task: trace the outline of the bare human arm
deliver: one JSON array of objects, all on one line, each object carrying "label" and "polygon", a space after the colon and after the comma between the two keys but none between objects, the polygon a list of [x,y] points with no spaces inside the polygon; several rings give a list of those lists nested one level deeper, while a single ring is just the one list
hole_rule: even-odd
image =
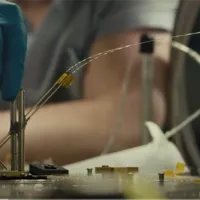
[{"label": "bare human arm", "polygon": [[[67,164],[98,155],[103,149],[108,140],[111,128],[115,119],[119,101],[119,91],[121,87],[124,72],[128,65],[133,65],[133,72],[131,80],[126,105],[124,123],[117,137],[114,145],[112,151],[116,151],[138,145],[140,140],[140,122],[140,104],[141,100],[140,73],[141,66],[137,46],[114,53],[100,58],[90,64],[85,75],[84,84],[84,99],[79,101],[63,103],[62,104],[45,106],[34,116],[27,126],[26,133],[26,161],[41,161],[50,157],[58,164]],[[165,96],[166,76],[168,57],[169,41],[161,44],[156,47],[156,62],[155,79],[153,100],[154,108],[154,121],[160,125],[164,123],[166,108]],[[117,35],[106,36],[95,41],[92,46],[90,53],[92,55],[110,49],[129,44],[138,43],[141,32],[137,31],[133,31]],[[3,137],[9,126],[9,113],[1,113],[0,118],[4,118],[8,121],[0,126],[0,136]],[[1,159],[8,152],[9,144],[1,150]],[[169,38],[169,34],[161,33],[163,39]]]}]

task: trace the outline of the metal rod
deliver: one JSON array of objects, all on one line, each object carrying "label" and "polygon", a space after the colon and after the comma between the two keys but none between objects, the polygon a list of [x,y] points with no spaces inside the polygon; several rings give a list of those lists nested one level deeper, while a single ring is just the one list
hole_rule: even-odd
[{"label": "metal rod", "polygon": [[147,121],[151,121],[153,117],[152,114],[152,100],[153,94],[152,96],[153,86],[153,73],[154,71],[153,58],[151,54],[144,54],[142,57],[142,142],[143,144],[147,144],[151,139],[150,135],[146,126],[145,127],[145,122]]},{"label": "metal rod", "polygon": [[18,157],[17,141],[18,143],[17,138],[17,133],[14,127],[16,125],[17,119],[17,106],[16,101],[12,102],[11,101],[10,108],[10,117],[11,123],[10,121],[11,130],[10,134],[11,138],[11,170],[18,170],[18,162],[17,162],[18,160],[17,155]]},{"label": "metal rod", "polygon": [[153,96],[152,91],[153,93],[153,83],[154,65],[153,60],[154,46],[155,46],[153,38],[149,35],[144,33],[141,37],[140,41],[141,43],[140,48],[140,52],[142,56],[142,98],[141,117],[141,126],[142,144],[147,144],[150,140],[151,142],[151,137],[147,128],[145,125],[146,120],[147,121],[151,121],[153,116],[152,115],[153,110],[152,106],[153,101],[152,100]]},{"label": "metal rod", "polygon": [[10,139],[10,135],[8,135],[6,139],[5,137],[5,140],[0,143],[0,150]]},{"label": "metal rod", "polygon": [[19,94],[18,101],[18,106],[19,128],[20,130],[18,134],[18,168],[19,166],[18,170],[22,172],[26,171],[25,170],[25,136],[24,131],[25,125],[24,127],[25,121],[25,115],[24,96],[24,90],[21,89]]},{"label": "metal rod", "polygon": [[0,165],[2,168],[3,169],[7,170],[7,168],[2,161],[0,161]]},{"label": "metal rod", "polygon": [[1,149],[1,144],[3,144],[6,139],[7,141],[8,136],[10,139],[10,133],[11,132],[7,133],[6,137],[5,135],[4,138],[0,140],[0,147]]}]

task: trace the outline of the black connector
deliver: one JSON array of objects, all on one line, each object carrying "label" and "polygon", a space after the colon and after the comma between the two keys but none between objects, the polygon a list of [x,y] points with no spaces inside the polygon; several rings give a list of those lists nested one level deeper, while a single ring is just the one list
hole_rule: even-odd
[{"label": "black connector", "polygon": [[47,164],[30,164],[29,167],[30,173],[34,175],[68,175],[69,173],[70,172],[66,169],[57,165]]},{"label": "black connector", "polygon": [[140,53],[145,54],[153,54],[154,52],[154,41],[152,37],[146,34],[144,34],[141,36],[140,43],[141,43],[140,46]]},{"label": "black connector", "polygon": [[12,124],[10,128],[10,134],[16,134],[20,132],[20,123],[18,122],[16,122]]}]

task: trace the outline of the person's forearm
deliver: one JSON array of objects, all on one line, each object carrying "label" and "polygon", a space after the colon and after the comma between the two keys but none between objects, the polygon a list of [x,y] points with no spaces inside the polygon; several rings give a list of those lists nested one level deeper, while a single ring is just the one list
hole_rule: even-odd
[{"label": "person's forearm", "polygon": [[[119,97],[113,98],[90,101],[80,101],[43,107],[29,122],[26,129],[26,161],[42,161],[50,157],[58,164],[65,164],[78,161],[80,160],[99,155],[108,141],[109,135],[118,110],[118,103]],[[115,143],[112,149],[114,151],[132,147],[139,144],[140,136],[139,137],[140,119],[139,115],[140,111],[140,97],[139,92],[136,91],[128,97],[123,123],[121,130],[118,130],[118,135]],[[156,106],[155,113],[155,121],[160,124],[163,122],[163,119],[165,107],[161,95],[154,91],[154,102]],[[8,130],[8,126],[4,127],[2,123],[0,135],[2,136],[4,132]],[[7,152],[9,145],[1,151],[1,156]],[[9,123],[8,114],[2,113],[0,117],[3,118],[7,118]]]}]

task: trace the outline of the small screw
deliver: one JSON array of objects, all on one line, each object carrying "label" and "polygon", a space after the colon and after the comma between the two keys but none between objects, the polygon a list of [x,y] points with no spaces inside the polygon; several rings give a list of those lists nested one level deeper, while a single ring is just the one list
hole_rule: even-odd
[{"label": "small screw", "polygon": [[91,168],[87,168],[87,172],[88,176],[91,176],[92,174],[93,169]]},{"label": "small screw", "polygon": [[164,172],[162,172],[158,174],[159,176],[159,180],[160,182],[164,182],[164,176],[165,176]]}]

